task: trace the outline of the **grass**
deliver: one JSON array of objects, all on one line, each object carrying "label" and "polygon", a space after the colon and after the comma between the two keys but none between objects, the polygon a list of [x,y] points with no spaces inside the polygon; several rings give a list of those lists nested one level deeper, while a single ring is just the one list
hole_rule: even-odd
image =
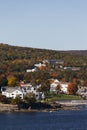
[{"label": "grass", "polygon": [[46,101],[49,101],[47,102],[52,101],[65,100],[82,100],[82,98],[81,97],[76,95],[72,95],[60,94],[50,94],[46,99]]}]

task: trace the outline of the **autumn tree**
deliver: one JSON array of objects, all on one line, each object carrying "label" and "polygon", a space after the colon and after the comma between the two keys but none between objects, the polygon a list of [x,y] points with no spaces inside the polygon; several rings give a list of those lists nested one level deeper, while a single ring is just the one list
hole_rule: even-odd
[{"label": "autumn tree", "polygon": [[48,80],[44,81],[46,82],[42,82],[41,87],[41,91],[47,93],[49,92],[50,88],[50,84]]},{"label": "autumn tree", "polygon": [[76,94],[77,88],[78,90],[77,84],[70,82],[68,86],[68,90],[69,94]]},{"label": "autumn tree", "polygon": [[60,85],[59,83],[56,87],[57,95],[60,91]]},{"label": "autumn tree", "polygon": [[19,85],[19,82],[15,76],[12,75],[8,77],[8,86],[14,87]]},{"label": "autumn tree", "polygon": [[87,88],[87,81],[84,81],[83,87],[84,86],[86,86]]},{"label": "autumn tree", "polygon": [[42,71],[46,69],[46,66],[43,66],[43,65],[38,68]]}]

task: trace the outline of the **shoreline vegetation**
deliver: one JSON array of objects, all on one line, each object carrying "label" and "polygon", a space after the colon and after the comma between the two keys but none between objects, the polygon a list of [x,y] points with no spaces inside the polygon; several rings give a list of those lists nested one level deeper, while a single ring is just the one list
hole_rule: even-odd
[{"label": "shoreline vegetation", "polygon": [[[80,96],[72,95],[64,95],[66,94],[59,95],[61,94],[55,95],[56,94],[52,95],[52,94],[50,95],[44,100],[37,101],[32,99],[33,98],[29,99],[28,98],[28,102],[24,102],[18,98],[14,100],[10,101],[13,102],[9,104],[7,103],[0,103],[0,113],[9,112],[50,112],[62,110],[79,110],[79,106],[87,105],[87,100],[83,100]],[[16,100],[16,105],[15,103]]]},{"label": "shoreline vegetation", "polygon": [[20,109],[19,110],[18,105],[4,104],[0,103],[0,113],[9,112],[51,112],[61,110],[78,110],[81,108],[78,106],[82,106],[87,105],[87,100],[72,100],[68,101],[61,101],[51,102],[47,104],[51,106],[47,108],[45,106],[42,108],[37,108],[33,109],[35,108],[30,108],[30,107],[27,109]]}]

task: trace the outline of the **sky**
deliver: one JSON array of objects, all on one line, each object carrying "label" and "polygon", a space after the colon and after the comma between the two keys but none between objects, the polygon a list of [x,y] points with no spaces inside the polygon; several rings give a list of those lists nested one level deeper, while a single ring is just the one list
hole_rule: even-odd
[{"label": "sky", "polygon": [[3,43],[17,46],[21,46],[37,48],[45,49],[60,50],[87,50],[87,0],[0,0],[0,43]]}]

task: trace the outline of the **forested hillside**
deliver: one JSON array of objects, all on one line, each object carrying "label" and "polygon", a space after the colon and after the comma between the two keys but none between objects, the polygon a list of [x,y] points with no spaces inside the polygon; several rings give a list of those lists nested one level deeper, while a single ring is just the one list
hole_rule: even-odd
[{"label": "forested hillside", "polygon": [[[86,72],[87,68],[87,51],[60,51],[41,49],[25,47],[12,46],[7,44],[2,44],[1,42],[0,47],[0,86],[5,85],[6,85],[9,78],[9,77],[14,76],[18,81],[22,80],[29,81],[35,77],[36,79],[40,77],[39,76],[43,79],[43,75],[44,76],[46,81],[46,77],[50,78],[53,76],[61,80],[69,81],[70,80],[78,79],[78,81],[84,80],[85,81],[87,80],[87,76]],[[43,73],[38,71],[38,74],[37,72],[31,75],[31,74],[26,74],[26,70],[32,68],[34,68],[34,64],[39,63],[40,63],[44,60],[61,60],[63,61],[62,68],[65,67],[79,67],[81,68],[80,71],[69,71],[58,68],[58,66],[54,66],[54,69],[53,66],[49,65],[48,66],[46,70],[47,71],[43,71],[44,75]]]}]

